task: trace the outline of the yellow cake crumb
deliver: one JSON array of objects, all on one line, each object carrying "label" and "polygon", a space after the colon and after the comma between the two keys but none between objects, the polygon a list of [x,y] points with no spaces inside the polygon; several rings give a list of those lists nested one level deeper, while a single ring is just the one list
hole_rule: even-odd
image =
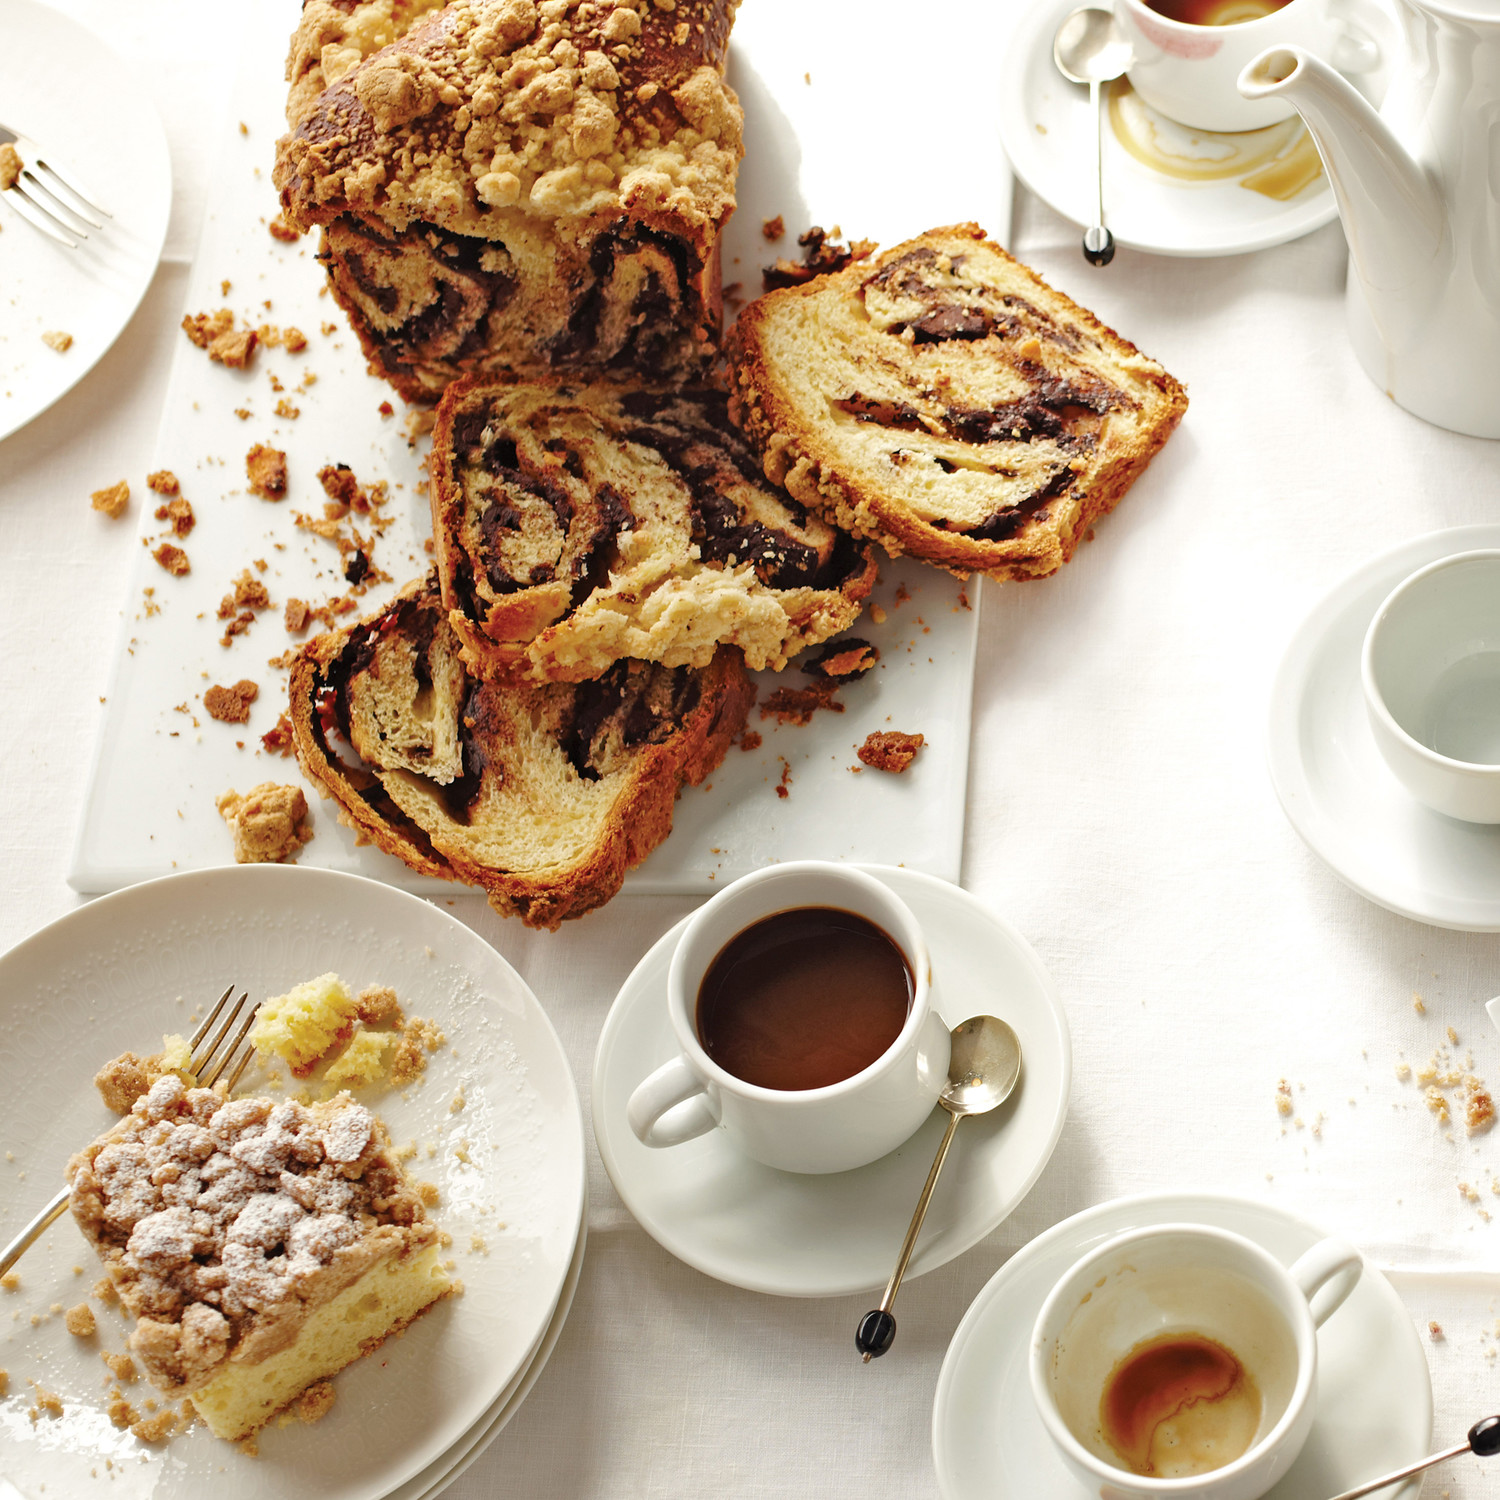
[{"label": "yellow cake crumb", "polygon": [[1413,1008],[1420,1014],[1426,1014],[1426,1007],[1423,998],[1420,993],[1413,992]]},{"label": "yellow cake crumb", "polygon": [[285,995],[268,999],[261,1008],[249,1039],[263,1062],[272,1055],[282,1058],[295,1076],[304,1077],[318,1061],[351,1031],[357,1005],[348,987],[335,973],[329,972],[294,987]]},{"label": "yellow cake crumb", "polygon": [[13,1292],[20,1288],[21,1281],[18,1273],[11,1271],[0,1277],[0,1288],[7,1292]]},{"label": "yellow cake crumb", "polygon": [[325,1380],[316,1383],[303,1392],[296,1400],[296,1414],[304,1424],[312,1424],[322,1419],[334,1405],[337,1397],[336,1389],[330,1381]]},{"label": "yellow cake crumb", "polygon": [[362,1030],[354,1035],[345,1050],[326,1072],[325,1081],[330,1085],[353,1088],[369,1086],[381,1080],[385,1075],[385,1053],[397,1041],[394,1033]]},{"label": "yellow cake crumb", "polygon": [[1277,1086],[1275,1098],[1276,1108],[1279,1115],[1288,1116],[1292,1114],[1294,1108],[1291,1093],[1291,1087],[1286,1080],[1282,1079]]}]

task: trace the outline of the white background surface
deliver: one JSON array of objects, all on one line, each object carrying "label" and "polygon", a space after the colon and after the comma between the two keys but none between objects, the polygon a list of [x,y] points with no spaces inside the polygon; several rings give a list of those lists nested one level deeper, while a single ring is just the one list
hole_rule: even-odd
[{"label": "white background surface", "polygon": [[[1493,1335],[1500,1289],[1500,1134],[1449,1142],[1394,1067],[1400,1056],[1421,1063],[1452,1024],[1483,1077],[1500,1084],[1500,1043],[1481,1007],[1500,987],[1500,938],[1437,931],[1389,914],[1351,893],[1304,848],[1279,812],[1262,763],[1267,695],[1280,652],[1307,608],[1365,557],[1424,531],[1500,518],[1500,445],[1439,432],[1395,409],[1358,369],[1343,332],[1344,243],[1337,225],[1259,255],[1184,263],[1124,252],[1103,272],[1083,264],[1076,230],[1019,192],[1012,248],[1188,383],[1193,404],[1181,429],[1093,542],[1054,580],[984,591],[963,880],[1033,942],[1062,989],[1075,1044],[1074,1107],[1051,1168],[1006,1226],[953,1264],[902,1289],[902,1338],[890,1358],[863,1368],[851,1344],[861,1299],[790,1304],[722,1287],[674,1262],[627,1218],[593,1158],[589,1255],[577,1303],[552,1362],[516,1420],[451,1494],[592,1497],[934,1496],[928,1434],[934,1380],[948,1339],[976,1290],[1015,1247],[1063,1216],[1118,1193],[1196,1187],[1252,1193],[1303,1213],[1381,1261],[1423,1268],[1397,1280],[1416,1320],[1439,1319],[1447,1339],[1429,1345],[1442,1443],[1500,1404]],[[221,138],[231,56],[228,13],[176,0],[147,7],[74,0],[66,7],[125,56],[167,121],[178,181],[167,261],[123,340],[64,402],[0,446],[0,828],[0,940],[8,945],[78,903],[63,879],[125,593],[134,533],[88,510],[88,491],[127,475],[139,496],[152,449],[212,152]],[[683,899],[628,897],[557,935],[529,933],[464,897],[452,908],[512,960],[550,1010],[586,1095],[595,1038],[615,990],[643,950],[691,906]],[[1010,21],[998,6],[956,26],[951,45],[965,65],[998,56]],[[1469,1461],[1437,1471],[1426,1493],[1471,1499],[1492,1492],[1498,1467]],[[871,93],[922,87],[902,66],[901,27],[938,26],[939,11],[893,19],[891,69]],[[1285,1126],[1273,1104],[1278,1079],[1290,1079],[1303,1129]],[[942,88],[933,89],[933,150],[965,151],[942,130]],[[1492,1223],[1459,1194],[1458,1181],[1476,1185]],[[974,154],[975,195],[984,192],[984,152]]]}]

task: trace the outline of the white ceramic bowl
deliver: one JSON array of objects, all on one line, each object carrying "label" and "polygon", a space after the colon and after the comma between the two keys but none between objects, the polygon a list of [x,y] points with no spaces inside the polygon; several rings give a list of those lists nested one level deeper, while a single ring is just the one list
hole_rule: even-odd
[{"label": "white ceramic bowl", "polygon": [[1362,682],[1373,738],[1391,770],[1415,798],[1443,814],[1473,823],[1500,824],[1500,549],[1452,554],[1417,571],[1400,583],[1378,609],[1364,638]]}]

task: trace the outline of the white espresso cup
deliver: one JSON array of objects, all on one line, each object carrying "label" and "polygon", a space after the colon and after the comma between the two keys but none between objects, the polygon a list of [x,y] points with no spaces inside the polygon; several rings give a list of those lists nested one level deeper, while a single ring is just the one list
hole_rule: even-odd
[{"label": "white espresso cup", "polygon": [[1269,126],[1292,116],[1294,107],[1281,98],[1247,99],[1238,93],[1237,77],[1252,60],[1269,47],[1300,46],[1347,72],[1372,68],[1380,55],[1372,40],[1336,16],[1328,0],[1294,0],[1261,17],[1229,25],[1196,25],[1174,20],[1150,8],[1143,0],[1113,0],[1116,22],[1135,55],[1126,76],[1144,102],[1172,120],[1202,130],[1237,132]]},{"label": "white espresso cup", "polygon": [[[1035,1323],[1030,1354],[1030,1386],[1042,1420],[1064,1461],[1092,1492],[1128,1500],[1257,1500],[1279,1480],[1299,1455],[1315,1416],[1317,1329],[1354,1289],[1363,1268],[1358,1251],[1336,1239],[1322,1240],[1287,1268],[1268,1252],[1243,1236],[1197,1224],[1169,1224],[1133,1231],[1112,1239],[1072,1266],[1049,1295]],[[1175,1334],[1205,1336],[1234,1354],[1259,1396],[1259,1410],[1243,1396],[1214,1429],[1201,1415],[1155,1428],[1159,1474],[1142,1475],[1127,1468],[1105,1433],[1102,1401],[1113,1372],[1144,1342]],[[1236,1454],[1220,1466],[1204,1469],[1224,1452]]]},{"label": "white espresso cup", "polygon": [[[671,1147],[720,1127],[741,1152],[772,1167],[806,1174],[850,1170],[881,1158],[909,1138],[927,1118],[946,1082],[950,1055],[950,1029],[933,1008],[931,966],[924,936],[909,908],[876,878],[848,866],[812,861],[773,865],[740,879],[711,898],[688,922],[669,966],[667,1006],[680,1053],[645,1079],[628,1100],[627,1117],[634,1134],[649,1147]],[[773,1089],[746,1082],[718,1065],[700,1043],[695,1022],[699,989],[712,962],[734,938],[757,921],[784,911],[814,906],[849,911],[880,927],[902,952],[912,975],[913,992],[908,1015],[895,1041],[870,1066],[836,1083],[805,1090]]]}]

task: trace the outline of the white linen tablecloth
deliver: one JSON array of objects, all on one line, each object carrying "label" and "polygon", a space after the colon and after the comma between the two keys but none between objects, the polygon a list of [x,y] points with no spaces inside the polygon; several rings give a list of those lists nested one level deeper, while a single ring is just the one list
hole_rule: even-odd
[{"label": "white linen tablecloth", "polygon": [[[788,1302],[730,1289],[682,1266],[633,1223],[590,1148],[591,1234],[579,1296],[554,1357],[521,1413],[450,1494],[573,1497],[904,1497],[936,1494],[928,1439],[934,1381],[950,1336],[972,1297],[1011,1252],[1060,1218],[1119,1194],[1184,1187],[1242,1192],[1301,1212],[1390,1267],[1418,1325],[1437,1318],[1447,1337],[1429,1344],[1441,1444],[1499,1403],[1494,1336],[1500,1277],[1500,1134],[1444,1133],[1396,1064],[1424,1062],[1452,1026],[1479,1074],[1500,1085],[1500,1040],[1481,1007],[1500,987],[1500,937],[1443,932],[1389,914],[1352,893],[1305,849],[1280,812],[1263,766],[1269,682],[1291,631],[1320,594],[1369,555],[1428,530],[1500,518],[1500,446],[1427,427],[1391,404],[1358,369],[1343,332],[1344,241],[1337,225],[1260,254],[1185,262],[1123,252],[1102,272],[1082,262],[1076,229],[1018,190],[1012,249],[1187,382],[1193,402],[1184,424],[1123,504],[1062,574],[1042,583],[984,590],[963,882],[1028,936],[1060,985],[1076,1049],[1072,1111],[1050,1169],[1005,1226],[956,1262],[903,1288],[900,1342],[887,1360],[861,1367],[851,1337],[866,1298]],[[61,6],[119,51],[162,112],[172,147],[177,191],[166,259],[141,310],[115,348],[66,400],[0,446],[0,828],[0,948],[78,905],[63,879],[125,593],[132,531],[89,510],[88,492],[123,477],[143,489],[213,152],[221,138],[234,18],[229,9],[169,0],[144,5],[68,0]],[[617,988],[645,947],[690,908],[684,900],[626,898],[555,935],[531,933],[464,896],[452,907],[518,967],[558,1025],[586,1103],[596,1036]],[[1434,1472],[1427,1493],[1476,1498],[1494,1485],[1473,1459]],[[1276,1112],[1281,1079],[1293,1086],[1294,1116]]]}]

